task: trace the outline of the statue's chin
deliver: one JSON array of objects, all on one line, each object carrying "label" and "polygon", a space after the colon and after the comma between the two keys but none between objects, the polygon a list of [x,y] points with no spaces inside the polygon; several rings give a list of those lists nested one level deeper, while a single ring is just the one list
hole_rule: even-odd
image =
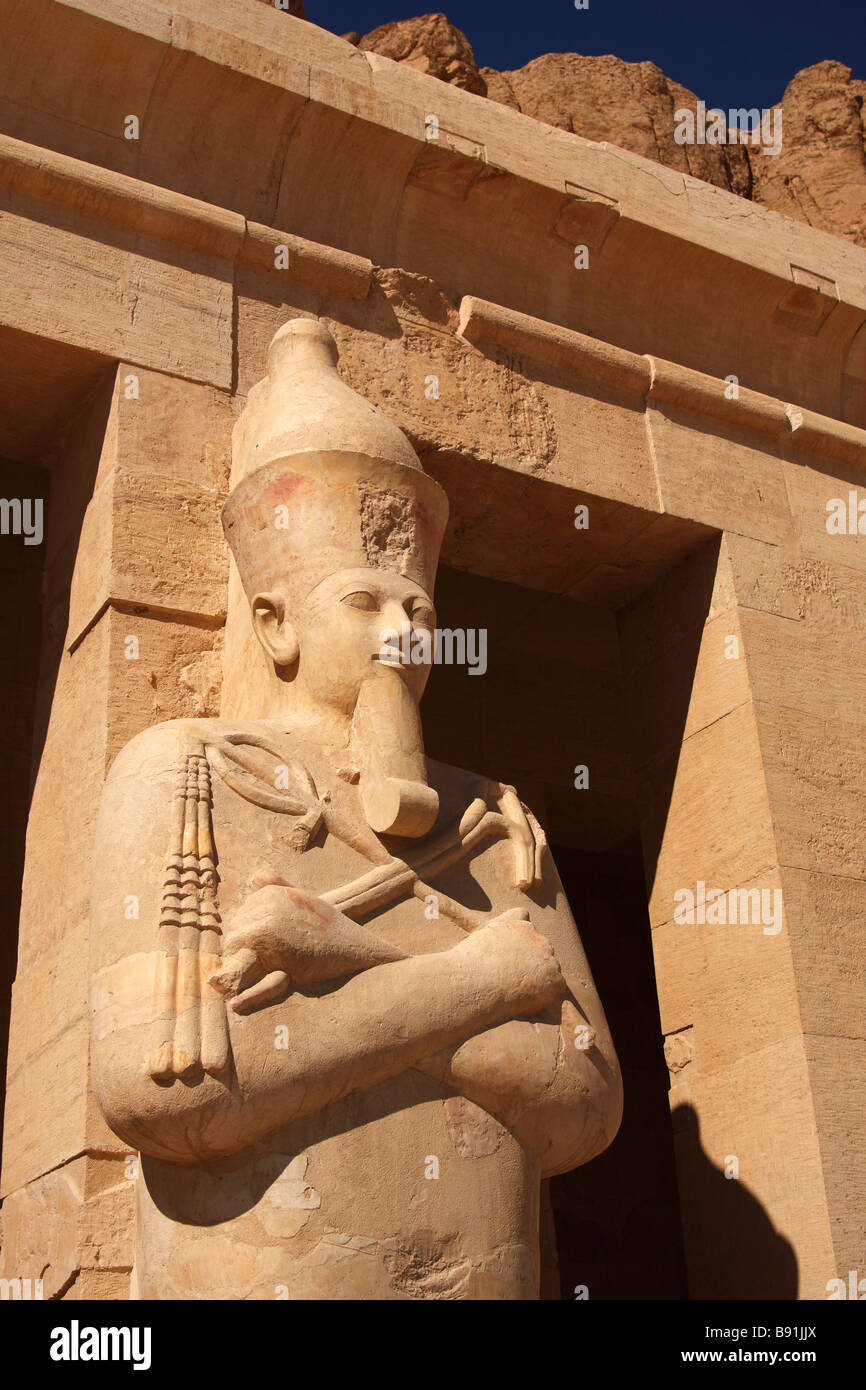
[{"label": "statue's chin", "polygon": [[362,759],[359,790],[366,819],[376,833],[418,838],[427,834],[436,822],[439,806],[438,793],[427,784],[422,732],[417,704],[400,673],[378,663],[360,689],[353,722],[353,742]]}]

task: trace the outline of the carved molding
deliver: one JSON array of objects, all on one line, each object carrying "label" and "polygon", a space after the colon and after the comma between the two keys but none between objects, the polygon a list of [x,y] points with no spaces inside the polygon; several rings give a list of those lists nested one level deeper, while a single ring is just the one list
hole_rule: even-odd
[{"label": "carved molding", "polygon": [[614,387],[643,398],[644,402],[673,406],[764,434],[803,451],[866,467],[866,430],[783,401],[739,385],[736,400],[726,397],[726,381],[648,354],[637,354],[566,328],[470,295],[461,300],[459,335],[478,348],[488,343],[568,371],[580,379]]}]

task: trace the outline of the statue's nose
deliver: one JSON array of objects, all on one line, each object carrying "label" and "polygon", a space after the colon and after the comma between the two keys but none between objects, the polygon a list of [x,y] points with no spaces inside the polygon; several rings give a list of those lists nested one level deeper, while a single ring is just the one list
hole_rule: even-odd
[{"label": "statue's nose", "polygon": [[381,624],[383,629],[401,636],[405,631],[409,632],[411,625],[408,616],[401,604],[397,600],[390,599],[385,601],[380,611]]}]

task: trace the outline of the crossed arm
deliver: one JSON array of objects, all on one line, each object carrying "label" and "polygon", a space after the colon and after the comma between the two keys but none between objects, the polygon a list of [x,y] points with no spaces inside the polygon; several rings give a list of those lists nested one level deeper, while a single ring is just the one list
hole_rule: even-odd
[{"label": "crossed arm", "polygon": [[[593,1029],[576,1007],[549,940],[534,929],[529,916],[534,907],[527,899],[524,906],[506,910],[452,951],[416,957],[416,973],[376,970],[368,984],[373,1003],[368,1009],[363,988],[359,988],[355,1036],[357,1051],[340,1077],[353,1089],[363,1089],[382,1077],[368,1071],[384,1042],[384,988],[394,992],[393,1007],[418,1023],[423,1056],[409,1064],[494,1113],[537,1153],[546,1172],[564,1170],[591,1157],[608,1144],[619,1122],[620,1086],[618,1069],[603,1014]],[[243,906],[226,940],[226,958],[214,981],[239,1014],[260,1006],[268,994],[340,976],[351,956],[355,969],[403,956],[369,929],[358,925],[333,908],[290,887],[271,886],[254,893]],[[552,920],[554,932],[573,942],[578,936],[563,898]],[[316,1033],[328,1027],[325,1000],[354,1007],[344,989],[316,1000]],[[443,1022],[460,1032],[436,1049],[432,1005],[438,1002],[445,1010]],[[593,985],[576,970],[569,973],[583,1004],[597,1003]],[[465,998],[448,984],[452,961],[467,975]],[[412,988],[417,979],[437,992],[436,1001]],[[498,991],[495,1002],[488,992],[493,979]],[[374,1053],[367,1055],[365,1041],[373,1042]],[[545,868],[558,884],[551,862]]]},{"label": "crossed arm", "polygon": [[[410,957],[382,945],[373,934],[315,899],[274,884],[253,894],[239,911],[224,944],[222,963],[202,961],[207,977],[229,1002],[232,1066],[224,1076],[202,1074],[161,1085],[148,1072],[158,952],[131,932],[119,939],[116,867],[144,832],[121,766],[108,782],[97,835],[97,868],[93,901],[92,1084],[110,1127],[135,1149],[179,1163],[201,1162],[241,1150],[294,1120],[415,1067],[494,1112],[537,1153],[544,1172],[563,1171],[604,1148],[618,1127],[621,1101],[616,1060],[600,1014],[602,1036],[587,1050],[575,1048],[574,1028],[584,1022],[568,995],[560,963],[576,933],[567,908],[542,922],[542,931],[563,933],[564,952],[512,910],[445,951]],[[284,1025],[288,1046],[276,1046],[279,1025]],[[316,985],[333,980],[336,987],[316,994]],[[590,1002],[598,1003],[589,979]]]},{"label": "crossed arm", "polygon": [[[193,1080],[159,1085],[145,1068],[150,1025],[145,1019],[152,978],[148,956],[124,960],[95,981],[94,997],[108,1001],[93,1008],[93,1083],[110,1127],[137,1149],[177,1162],[195,1162],[237,1151],[295,1119],[318,1110],[352,1092],[370,1088],[510,1017],[534,1011],[562,992],[561,976],[548,944],[527,923],[500,918],[450,950],[377,965],[354,976],[333,991],[317,996],[294,992],[287,1001],[232,1020],[233,1074],[223,1079],[201,1074]],[[126,1000],[126,1018],[108,1032],[108,1017],[118,996]],[[280,1024],[287,1029],[287,1047],[275,1045]]]}]

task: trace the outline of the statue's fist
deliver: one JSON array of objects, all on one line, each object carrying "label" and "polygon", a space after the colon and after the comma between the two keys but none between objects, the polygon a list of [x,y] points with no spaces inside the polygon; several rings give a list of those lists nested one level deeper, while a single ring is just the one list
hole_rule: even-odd
[{"label": "statue's fist", "polygon": [[494,919],[478,934],[478,938],[486,938],[501,967],[507,972],[515,1005],[521,1010],[539,1007],[560,997],[565,993],[566,985],[558,962],[549,941],[535,930],[522,910],[514,909]]},{"label": "statue's fist", "polygon": [[403,953],[354,922],[322,898],[306,893],[282,881],[258,889],[245,901],[234,917],[224,942],[222,965],[210,978],[211,985],[230,1001],[234,1012],[243,1013],[285,997],[290,987],[332,980],[381,963],[404,958]]}]

